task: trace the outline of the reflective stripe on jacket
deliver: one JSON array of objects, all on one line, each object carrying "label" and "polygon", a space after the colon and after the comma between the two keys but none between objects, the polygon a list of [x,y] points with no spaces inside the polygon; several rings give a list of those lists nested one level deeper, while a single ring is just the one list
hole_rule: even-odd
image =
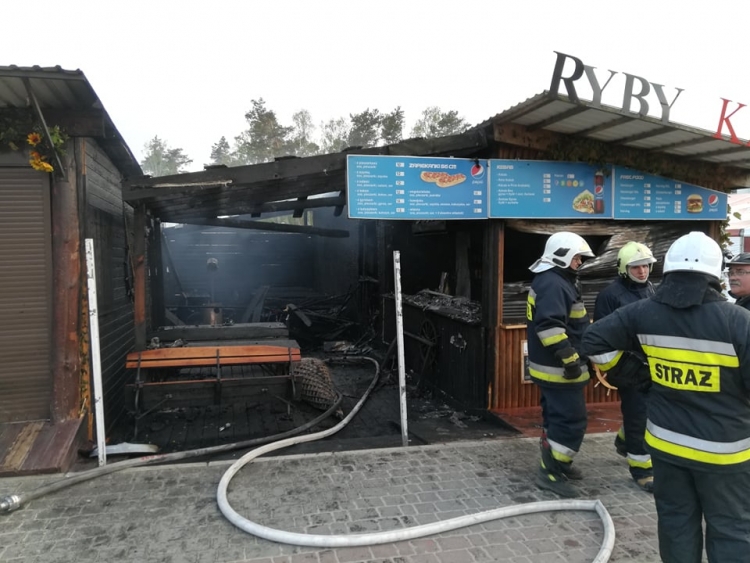
[{"label": "reflective stripe on jacket", "polygon": [[589,317],[576,285],[576,276],[558,268],[554,268],[536,275],[532,283],[527,302],[527,332],[529,367],[529,372],[535,383],[556,385],[585,384],[590,378],[584,357],[579,359],[582,364],[582,375],[575,379],[569,380],[563,378],[564,371],[562,362],[554,353],[570,348],[578,352],[581,338],[585,329],[589,324]]},{"label": "reflective stripe on jacket", "polygon": [[650,389],[646,440],[653,456],[666,458],[673,463],[705,469],[734,471],[750,469],[750,312],[712,296],[702,304],[681,308],[653,299],[643,300],[619,309],[591,326],[583,337],[582,349],[603,371],[615,367],[622,356],[621,350],[642,351],[647,358],[653,384]]}]

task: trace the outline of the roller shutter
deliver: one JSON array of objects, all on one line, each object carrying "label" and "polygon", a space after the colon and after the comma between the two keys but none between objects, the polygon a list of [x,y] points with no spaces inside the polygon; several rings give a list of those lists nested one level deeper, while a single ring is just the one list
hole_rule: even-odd
[{"label": "roller shutter", "polygon": [[52,276],[49,195],[50,178],[48,174],[22,168],[0,168],[0,422],[14,422],[49,419],[52,393],[51,356],[52,293],[51,282]]}]

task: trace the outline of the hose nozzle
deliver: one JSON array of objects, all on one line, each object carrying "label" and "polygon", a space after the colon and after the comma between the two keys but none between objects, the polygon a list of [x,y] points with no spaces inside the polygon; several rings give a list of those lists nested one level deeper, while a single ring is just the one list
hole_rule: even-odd
[{"label": "hose nozzle", "polygon": [[20,507],[20,497],[17,495],[8,495],[0,498],[0,513],[12,512]]}]

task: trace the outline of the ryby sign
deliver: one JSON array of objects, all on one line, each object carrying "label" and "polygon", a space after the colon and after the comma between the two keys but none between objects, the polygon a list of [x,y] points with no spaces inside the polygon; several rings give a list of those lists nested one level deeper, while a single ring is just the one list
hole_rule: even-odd
[{"label": "ryby sign", "polygon": [[[584,64],[579,58],[556,51],[557,57],[549,93],[556,96],[560,88],[560,84],[564,83],[569,99],[575,103],[580,103],[575,83],[585,75],[593,93],[592,106],[597,107],[601,106],[602,94],[613,78],[619,72],[610,70],[610,74],[605,83],[601,85],[593,67]],[[675,87],[677,91],[670,103],[665,93],[663,85],[648,81],[641,77],[626,73],[622,73],[625,77],[625,83],[623,94],[622,109],[630,113],[633,100],[637,100],[639,104],[638,115],[645,116],[649,113],[649,103],[647,99],[653,89],[661,109],[661,122],[669,123],[670,110],[684,89]],[[572,73],[568,76],[563,76],[565,64],[568,59],[575,64]]]},{"label": "ryby sign", "polygon": [[[609,76],[602,86],[593,67],[584,64],[579,58],[559,52],[555,52],[557,56],[549,93],[555,96],[559,91],[562,82],[571,101],[575,103],[580,103],[576,88],[576,82],[586,76],[587,81],[593,92],[592,107],[600,107],[603,92],[618,72],[609,70]],[[663,85],[648,81],[644,78],[626,73],[622,73],[625,77],[625,84],[623,92],[622,110],[630,112],[633,100],[637,100],[639,104],[638,115],[645,116],[649,113],[649,102],[647,98],[653,91],[661,108],[661,121],[668,124],[671,109],[684,89],[675,87],[676,92],[671,102],[667,99]],[[732,101],[721,97],[722,105],[719,122],[714,137],[718,139],[724,139],[723,131],[725,127],[729,135],[729,141],[739,145],[750,146],[750,141],[745,142],[737,136],[731,120],[747,104],[739,103],[730,113]],[[566,61],[572,61],[574,65],[573,70],[569,76],[564,76]]]}]

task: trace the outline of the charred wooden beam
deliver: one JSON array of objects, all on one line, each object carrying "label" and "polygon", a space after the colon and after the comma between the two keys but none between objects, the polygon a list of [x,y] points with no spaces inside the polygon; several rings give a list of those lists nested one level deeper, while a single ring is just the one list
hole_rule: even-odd
[{"label": "charred wooden beam", "polygon": [[166,214],[175,215],[184,212],[191,215],[202,213],[204,217],[211,216],[255,213],[258,207],[268,202],[281,203],[303,196],[313,196],[344,189],[346,184],[344,170],[312,177],[280,180],[258,184],[251,187],[239,186],[220,188],[209,188],[191,193],[169,190],[149,190],[151,197],[139,200],[148,205],[151,211],[163,220],[173,220]]},{"label": "charred wooden beam", "polygon": [[342,214],[343,210],[344,204],[346,204],[346,190],[341,190],[339,193],[339,199],[343,199],[344,200],[342,204],[341,205],[337,205],[334,210],[334,217],[338,217]]},{"label": "charred wooden beam", "polygon": [[[142,177],[129,179],[124,186],[124,196],[127,201],[133,201],[155,195],[153,189],[165,188],[169,190],[195,191],[211,187],[224,187],[253,184],[288,178],[293,178],[316,174],[328,174],[337,170],[345,170],[347,153],[338,153],[301,158],[280,159],[273,162],[250,165],[206,170],[198,172],[152,178]],[[428,156],[438,154],[456,154],[465,151],[474,151],[487,147],[487,139],[483,131],[472,131],[467,133],[432,139],[412,139],[388,146],[359,149],[350,154],[419,155]],[[152,188],[138,191],[137,188]]]},{"label": "charred wooden beam", "polygon": [[228,218],[208,218],[204,219],[191,219],[186,223],[191,224],[239,228],[279,232],[298,233],[338,238],[347,238],[350,236],[348,231],[336,229],[328,229],[308,226],[283,224],[258,221],[244,220]]},{"label": "charred wooden beam", "polygon": [[164,342],[182,339],[190,342],[207,341],[220,341],[229,340],[236,341],[270,339],[288,339],[289,335],[288,329],[284,323],[269,322],[265,323],[256,323],[236,324],[228,326],[198,325],[187,326],[161,327],[148,336],[157,337]]},{"label": "charred wooden beam", "polygon": [[[294,218],[301,218],[304,212],[305,207],[299,207],[294,210],[293,215]],[[308,196],[302,196],[298,198],[298,203],[303,204],[307,201]]]}]

